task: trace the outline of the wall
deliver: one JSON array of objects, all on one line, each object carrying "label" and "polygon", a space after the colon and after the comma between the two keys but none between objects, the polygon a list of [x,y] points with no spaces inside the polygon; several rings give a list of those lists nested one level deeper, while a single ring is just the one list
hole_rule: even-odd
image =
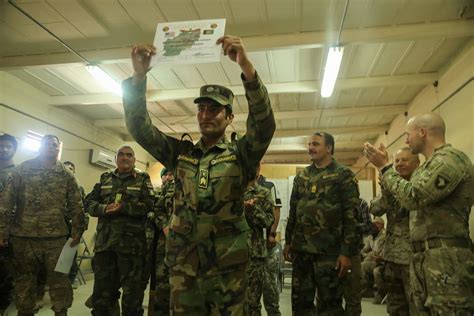
[{"label": "wall", "polygon": [[[441,115],[445,121],[447,130],[446,137],[447,142],[466,153],[470,157],[471,161],[474,161],[474,73],[474,40],[471,40],[459,54],[457,58],[449,65],[448,65],[438,81],[438,98],[432,85],[427,85],[414,99],[409,105],[407,116],[400,115],[392,122],[387,135],[380,135],[376,143],[393,144],[389,149],[390,154],[402,147],[406,146],[404,134],[406,123],[408,119],[418,114],[429,112],[436,108],[435,112]],[[474,237],[474,216],[471,211],[470,224],[471,237]],[[364,166],[367,160],[364,157],[357,162],[357,166]],[[443,104],[437,108],[438,101]],[[454,93],[452,97],[449,96]]]},{"label": "wall", "polygon": [[[98,180],[100,176],[106,169],[89,164],[89,153],[91,149],[103,146],[113,151],[124,143],[118,136],[96,127],[86,120],[62,110],[47,105],[48,99],[47,95],[18,79],[4,72],[0,72],[0,102],[10,107],[0,106],[0,132],[12,134],[19,140],[20,145],[14,159],[17,164],[36,156],[36,154],[25,150],[21,144],[28,130],[32,130],[41,134],[53,134],[58,136],[63,143],[62,161],[70,160],[76,164],[76,177],[87,193]],[[135,149],[138,162],[136,166],[142,170],[146,170],[146,163],[155,160],[149,155],[136,143],[129,143]],[[91,218],[89,229],[84,236],[89,245],[93,245],[93,237],[96,226],[96,218]]]}]

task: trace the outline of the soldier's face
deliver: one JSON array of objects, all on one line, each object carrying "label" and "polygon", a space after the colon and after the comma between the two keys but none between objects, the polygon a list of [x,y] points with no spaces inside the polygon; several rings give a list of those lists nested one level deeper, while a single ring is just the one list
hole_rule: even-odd
[{"label": "soldier's face", "polygon": [[405,150],[401,150],[396,153],[394,160],[394,167],[397,172],[405,179],[409,179],[411,175],[418,166],[419,165],[419,161],[417,156]]},{"label": "soldier's face", "polygon": [[66,168],[68,168],[74,175],[75,171],[75,167],[70,164],[65,164]]},{"label": "soldier's face", "polygon": [[16,151],[14,146],[13,145],[10,141],[0,141],[0,160],[7,161],[13,158],[14,155]]},{"label": "soldier's face", "polygon": [[228,125],[232,123],[233,114],[226,116],[226,110],[224,106],[218,105],[210,101],[203,101],[202,103],[198,104],[197,109],[198,110],[197,115],[198,122],[201,134],[208,137],[216,138],[220,137],[224,134],[226,129]]},{"label": "soldier's face", "polygon": [[413,123],[413,121],[409,121],[406,128],[406,143],[410,148],[412,151],[412,153],[417,154],[421,153],[424,147],[424,140],[423,133],[422,129],[421,129],[417,127]]},{"label": "soldier's face", "polygon": [[39,151],[39,152],[40,157],[50,160],[57,159],[58,157],[59,152],[60,148],[60,145],[57,139],[53,137],[46,137],[48,138],[43,138],[41,141],[41,145]]},{"label": "soldier's face", "polygon": [[124,147],[119,149],[116,156],[116,162],[119,173],[123,173],[130,172],[132,171],[135,165],[135,158],[134,153],[132,149],[127,147]]},{"label": "soldier's face", "polygon": [[308,153],[312,161],[315,162],[323,161],[325,159],[329,156],[330,156],[330,148],[327,147],[325,143],[323,136],[313,135],[309,138],[308,147]]},{"label": "soldier's face", "polygon": [[174,177],[172,173],[170,172],[165,173],[162,177],[162,183],[164,184],[168,182],[168,181],[172,181]]}]

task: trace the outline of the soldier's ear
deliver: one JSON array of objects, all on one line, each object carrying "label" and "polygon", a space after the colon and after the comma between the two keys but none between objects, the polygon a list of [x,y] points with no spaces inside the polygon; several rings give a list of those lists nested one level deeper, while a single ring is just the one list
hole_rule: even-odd
[{"label": "soldier's ear", "polygon": [[419,133],[421,137],[425,137],[427,134],[427,129],[425,128],[420,128],[419,131]]},{"label": "soldier's ear", "polygon": [[226,117],[228,121],[228,124],[231,124],[234,118],[234,114],[232,113],[228,114],[227,113]]}]

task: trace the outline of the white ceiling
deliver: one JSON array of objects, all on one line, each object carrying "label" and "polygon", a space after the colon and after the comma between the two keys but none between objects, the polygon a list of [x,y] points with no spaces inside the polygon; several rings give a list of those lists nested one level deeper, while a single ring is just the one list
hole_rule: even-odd
[{"label": "white ceiling", "polygon": [[[351,0],[340,41],[345,47],[343,60],[332,98],[322,99],[319,92],[328,45],[335,44],[346,0],[224,0],[16,0],[18,5],[90,61],[100,63],[105,71],[118,81],[125,79],[132,73],[129,57],[131,46],[138,42],[151,42],[158,22],[219,18],[227,18],[226,33],[242,37],[254,64],[267,86],[277,121],[277,130],[264,162],[300,163],[308,161],[305,137],[317,130],[332,132],[336,139],[336,157],[344,163],[353,164],[360,155],[363,142],[375,140],[397,115],[405,112],[409,104],[422,88],[436,80],[460,51],[474,36],[474,0]],[[3,0],[0,4],[0,70],[7,71],[49,95],[50,104],[87,118],[97,126],[111,130],[127,138],[120,98],[103,90],[87,72],[82,61],[53,39],[50,35]],[[248,109],[241,85],[239,67],[223,57],[220,63],[163,67],[150,71],[148,83],[148,107],[154,122],[162,131],[177,135],[186,132],[198,137],[193,100],[198,94],[200,85],[214,83],[229,86],[237,96],[234,108],[236,116],[230,130],[244,132]]]}]

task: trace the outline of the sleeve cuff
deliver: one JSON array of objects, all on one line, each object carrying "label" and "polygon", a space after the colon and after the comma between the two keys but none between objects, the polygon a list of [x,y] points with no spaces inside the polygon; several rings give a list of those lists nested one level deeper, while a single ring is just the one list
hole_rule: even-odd
[{"label": "sleeve cuff", "polygon": [[347,245],[343,245],[341,249],[341,255],[343,255],[347,257],[349,257],[353,256],[357,254],[357,250],[352,249],[351,247]]},{"label": "sleeve cuff", "polygon": [[246,90],[258,90],[263,84],[259,76],[257,70],[255,73],[255,78],[251,80],[246,80],[243,74],[242,72],[241,74],[241,79]]},{"label": "sleeve cuff", "polygon": [[393,164],[389,164],[385,166],[382,168],[381,168],[380,172],[382,175],[390,169],[392,168]]},{"label": "sleeve cuff", "polygon": [[100,204],[98,208],[99,212],[98,216],[99,215],[100,216],[104,216],[106,215],[105,211],[107,206],[106,204]]}]

